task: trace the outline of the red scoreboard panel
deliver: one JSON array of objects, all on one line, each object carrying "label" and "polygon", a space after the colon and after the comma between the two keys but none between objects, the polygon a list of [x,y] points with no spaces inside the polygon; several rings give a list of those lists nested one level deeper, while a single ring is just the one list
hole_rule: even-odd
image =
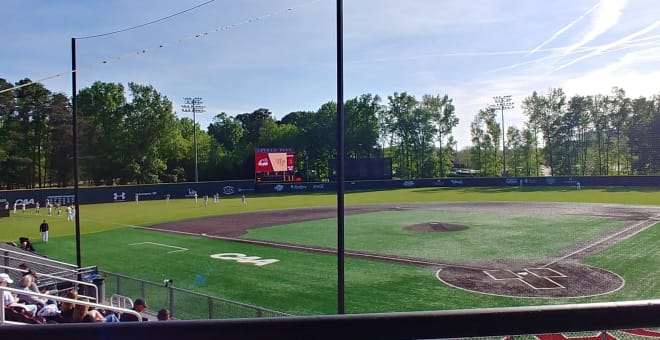
[{"label": "red scoreboard panel", "polygon": [[293,148],[255,148],[255,177],[257,181],[294,181],[295,173],[295,154]]}]

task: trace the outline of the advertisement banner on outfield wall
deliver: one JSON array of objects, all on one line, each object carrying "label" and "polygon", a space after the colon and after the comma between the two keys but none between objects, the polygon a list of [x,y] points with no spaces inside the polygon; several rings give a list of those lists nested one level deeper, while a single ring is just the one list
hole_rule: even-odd
[{"label": "advertisement banner on outfield wall", "polygon": [[[120,202],[136,200],[176,199],[200,197],[243,195],[264,193],[333,192],[337,190],[336,182],[305,182],[257,183],[253,180],[243,180],[241,181],[229,181],[122,186],[80,188],[79,204]],[[497,178],[458,178],[395,180],[345,181],[345,190],[386,190],[406,188],[444,187],[501,187],[520,186],[570,187],[584,189],[591,187],[660,187],[660,176],[562,176],[560,177],[519,177]],[[49,188],[24,190],[0,191],[0,210],[22,209],[24,203],[27,208],[34,209],[37,203],[44,208],[51,204],[64,206],[74,204],[74,189]]]},{"label": "advertisement banner on outfield wall", "polygon": [[[146,185],[79,188],[79,204],[86,204],[103,203],[165,199],[193,198],[196,193],[200,198],[206,195],[212,197],[217,194],[226,196],[252,193],[255,189],[253,180],[244,180],[240,181],[229,181],[163,184]],[[36,208],[36,203],[45,208],[48,204],[65,206],[75,204],[75,197],[73,188],[65,189],[43,189],[0,191],[0,209],[5,208],[13,209],[14,204],[21,210],[24,202],[27,208]]]},{"label": "advertisement banner on outfield wall", "polygon": [[313,183],[315,182],[308,183],[304,183],[298,182],[294,183],[288,182],[282,183],[256,183],[256,193],[284,193],[307,192],[315,192],[336,191],[336,183],[323,182]]}]

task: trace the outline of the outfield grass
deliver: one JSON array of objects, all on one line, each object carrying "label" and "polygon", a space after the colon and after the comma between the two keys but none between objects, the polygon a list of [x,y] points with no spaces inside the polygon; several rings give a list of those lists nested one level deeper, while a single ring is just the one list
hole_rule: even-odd
[{"label": "outfield grass", "polygon": [[[81,233],[90,233],[124,227],[146,225],[215,215],[267,210],[275,210],[319,206],[334,206],[338,203],[334,192],[292,195],[278,194],[248,197],[248,206],[243,206],[240,202],[240,197],[223,198],[220,204],[211,204],[204,208],[201,198],[196,206],[193,199],[172,199],[168,205],[164,200],[141,201],[139,205],[132,202],[84,205],[80,206]],[[439,188],[435,187],[362,192],[347,192],[345,196],[345,205],[380,203],[428,202],[493,201],[610,203],[660,206],[660,188],[587,188],[578,192],[570,188],[563,189],[539,187],[520,188],[516,187],[492,188]],[[43,218],[47,220],[51,227],[51,236],[75,235],[75,225],[71,222],[67,222],[65,216],[45,216],[45,209],[41,209],[41,215],[35,216],[33,208],[24,213],[11,214],[11,218],[0,218],[0,241],[16,241],[21,235],[37,240],[39,235],[38,228]]]},{"label": "outfield grass", "polygon": [[[164,201],[142,201],[138,206],[133,202],[81,206],[81,245],[83,266],[97,265],[103,270],[159,282],[166,278],[175,279],[175,286],[294,314],[332,314],[336,312],[336,260],[335,256],[301,252],[135,229],[131,227],[222,214],[316,206],[331,206],[337,204],[334,193],[248,197],[248,206],[242,206],[239,198],[223,198],[220,204],[196,205],[192,199]],[[346,249],[370,251],[450,261],[468,261],[477,259],[510,257],[514,253],[521,257],[535,257],[561,249],[617,226],[617,221],[591,217],[536,217],[530,221],[530,214],[512,215],[471,215],[435,211],[403,212],[376,213],[346,217]],[[587,263],[616,272],[624,277],[627,286],[614,293],[592,298],[551,300],[500,297],[466,292],[443,285],[434,276],[435,269],[346,258],[346,312],[353,313],[456,309],[638,299],[660,297],[660,285],[656,282],[660,272],[657,262],[660,233],[656,226],[611,248],[588,258]],[[659,190],[614,188],[571,190],[514,188],[431,188],[368,192],[348,192],[345,198],[346,205],[375,203],[465,201],[524,201],[579,202],[660,205]],[[29,210],[0,220],[0,239],[10,241],[22,236],[31,237],[38,251],[52,257],[75,263],[75,223],[65,221],[65,217],[46,217],[43,208],[40,217]],[[329,219],[250,231],[247,237],[331,247],[336,243],[336,220]],[[433,214],[441,214],[444,222],[470,224],[471,228],[461,233],[434,233],[431,238],[401,231],[402,224],[441,218]],[[210,258],[211,253],[242,253],[267,259],[279,259],[278,264],[260,267]],[[40,245],[38,227],[44,217],[51,224],[51,242]],[[179,253],[169,246],[188,249]],[[378,235],[378,242],[373,242],[373,235]],[[491,247],[494,242],[503,246]]]}]

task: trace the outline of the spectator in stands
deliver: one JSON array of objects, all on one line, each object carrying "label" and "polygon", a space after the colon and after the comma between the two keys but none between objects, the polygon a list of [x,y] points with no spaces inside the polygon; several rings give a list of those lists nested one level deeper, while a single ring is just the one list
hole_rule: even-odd
[{"label": "spectator in stands", "polygon": [[37,273],[32,269],[25,263],[22,263],[17,267],[23,271],[23,277],[27,276],[31,278],[30,290],[37,293],[46,293],[48,292],[42,291],[38,288],[37,279],[38,281]]},{"label": "spectator in stands", "polygon": [[[32,315],[36,315],[37,310],[37,306],[32,304],[23,304],[19,303],[18,297],[14,294],[4,289],[2,293],[3,303],[3,307],[16,307],[28,312]],[[5,287],[14,282],[7,273],[0,273],[0,286]]]},{"label": "spectator in stands", "polygon": [[[132,309],[137,312],[140,313],[147,308],[147,305],[143,298],[139,298],[134,301]],[[138,321],[137,317],[131,314],[126,313],[122,313],[120,317],[120,321],[123,322]],[[142,316],[142,321],[147,321],[147,319],[143,317]]]},{"label": "spectator in stands", "polygon": [[164,308],[158,311],[157,318],[160,321],[165,321],[170,320],[170,314],[168,309]]},{"label": "spectator in stands", "polygon": [[[66,302],[62,301],[60,308],[60,317],[58,322],[64,323],[68,323],[73,322],[73,313],[75,304],[71,302]],[[73,300],[78,300],[78,293],[74,290],[69,290],[64,297]]]},{"label": "spectator in stands", "polygon": [[117,314],[111,311],[104,310],[100,309],[96,309],[101,316],[104,320],[100,322],[118,322],[120,321],[118,317],[117,318]]},{"label": "spectator in stands", "polygon": [[[83,323],[96,322],[95,315],[89,313],[89,309],[88,305],[84,304],[75,304],[73,309],[72,316],[72,321],[76,323]],[[88,302],[88,299],[79,297],[78,299],[79,301]]]},{"label": "spectator in stands", "polygon": [[[28,304],[33,304],[38,306],[38,310],[42,308],[48,303],[47,299],[43,298],[30,294],[35,292],[33,288],[32,288],[34,277],[28,274],[23,276],[19,283],[18,288],[26,292],[24,293],[19,293],[18,296],[19,301]],[[37,288],[37,294],[39,292]]]},{"label": "spectator in stands", "polygon": [[20,244],[20,248],[24,250],[34,252],[35,250],[34,246],[32,244],[29,239],[30,238],[24,237],[20,237],[19,240]]},{"label": "spectator in stands", "polygon": [[[106,322],[120,322],[114,314],[105,315],[100,311],[96,309],[85,304],[75,304],[73,308],[72,317],[73,322],[85,323]],[[84,302],[90,302],[87,298],[78,297],[78,300]]]}]

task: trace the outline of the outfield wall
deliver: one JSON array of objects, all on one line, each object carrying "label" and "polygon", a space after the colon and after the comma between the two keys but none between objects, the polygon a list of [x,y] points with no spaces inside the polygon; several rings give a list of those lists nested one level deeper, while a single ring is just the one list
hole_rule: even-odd
[{"label": "outfield wall", "polygon": [[[514,186],[533,187],[567,187],[576,188],[579,181],[581,188],[596,187],[660,187],[660,176],[572,176],[556,177],[524,177],[490,178],[456,177],[451,178],[435,179],[389,180],[359,181],[345,181],[345,190],[382,190],[406,188],[451,187],[510,187]],[[288,193],[303,192],[336,191],[337,187],[335,182],[301,183],[284,182],[286,183],[256,183],[255,189],[256,193]]]},{"label": "outfield wall", "polygon": [[[245,192],[254,192],[254,180],[244,180],[240,181],[204,182],[194,182],[166,184],[98,187],[79,187],[79,204],[85,204],[118,202],[129,201],[135,201],[136,194],[139,200],[146,200],[165,199],[169,193],[171,199],[192,198],[196,192],[200,199],[205,195],[212,197],[217,193],[222,196],[240,195]],[[0,210],[7,206],[12,209],[15,202],[18,206],[18,210],[22,209],[22,203],[25,202],[27,207],[33,209],[38,201],[43,209],[47,199],[53,204],[69,205],[74,203],[74,188],[55,188],[51,189],[39,189],[4,191],[0,191]]]},{"label": "outfield wall", "polygon": [[[80,194],[79,203],[84,204],[121,202],[126,201],[134,201],[137,194],[139,200],[165,199],[168,193],[171,199],[192,198],[196,192],[200,199],[205,195],[211,197],[216,194],[227,196],[257,193],[262,194],[308,192],[333,192],[337,190],[336,182],[257,182],[250,180],[231,181],[143,185],[98,187],[83,187],[79,189]],[[345,191],[368,190],[389,190],[403,188],[458,187],[511,187],[515,186],[538,187],[576,188],[579,181],[581,188],[596,187],[660,187],[660,176],[567,176],[563,177],[528,177],[484,178],[460,177],[437,179],[391,180],[345,181]],[[0,212],[6,203],[11,210],[15,202],[20,210],[23,202],[32,210],[38,201],[43,208],[47,198],[50,203],[66,205],[73,204],[74,194],[73,188],[54,188],[52,189],[40,189],[0,191]]]}]

